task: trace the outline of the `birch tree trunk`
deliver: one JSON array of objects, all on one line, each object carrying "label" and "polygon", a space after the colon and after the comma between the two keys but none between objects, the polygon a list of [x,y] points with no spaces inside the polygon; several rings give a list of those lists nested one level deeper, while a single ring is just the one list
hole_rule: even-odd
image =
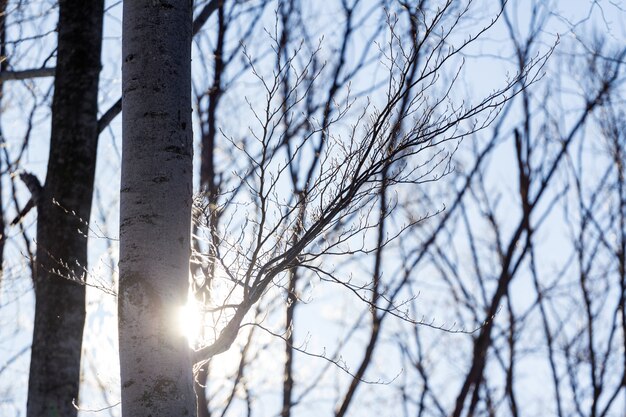
[{"label": "birch tree trunk", "polygon": [[98,138],[97,125],[97,103],[102,37],[103,1],[61,0],[59,6],[57,66],[52,107],[50,150],[45,184],[38,194],[32,196],[38,209],[36,266],[34,276],[36,303],[28,392],[27,417],[56,416],[70,417],[78,413],[72,402],[78,402],[82,338],[85,319],[85,271],[87,267],[87,227],[91,210]]},{"label": "birch tree trunk", "polygon": [[189,275],[190,239],[192,192],[191,58],[192,4],[191,0],[135,0],[124,2],[123,43],[123,145],[120,220],[120,280],[118,296],[120,353],[123,416],[191,416],[195,414],[195,397],[192,385],[191,352],[186,339],[176,327],[177,312],[186,301]]}]

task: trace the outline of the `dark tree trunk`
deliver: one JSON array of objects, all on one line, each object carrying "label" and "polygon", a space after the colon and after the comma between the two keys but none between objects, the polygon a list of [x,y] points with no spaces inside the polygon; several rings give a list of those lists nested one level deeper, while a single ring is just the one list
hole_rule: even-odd
[{"label": "dark tree trunk", "polygon": [[27,410],[28,417],[54,416],[75,416],[77,411],[72,402],[78,400],[82,336],[85,318],[85,270],[87,266],[87,223],[90,217],[98,138],[97,121],[97,103],[102,35],[103,1],[59,0],[58,47],[54,97],[52,107],[51,139],[46,181],[38,200],[37,245],[37,256],[34,280],[36,299],[35,319],[31,358]]}]

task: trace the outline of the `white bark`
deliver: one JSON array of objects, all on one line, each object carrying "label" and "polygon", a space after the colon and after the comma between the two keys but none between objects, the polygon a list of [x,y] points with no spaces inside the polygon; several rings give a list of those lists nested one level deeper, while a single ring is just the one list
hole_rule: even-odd
[{"label": "white bark", "polygon": [[192,190],[192,146],[190,69],[191,63],[192,4],[190,0],[135,0],[124,2],[123,43],[123,145],[120,218],[120,251],[119,324],[123,416],[190,416],[195,414],[195,398],[192,386],[192,365],[187,341],[176,327],[177,310],[185,303],[188,284]]}]

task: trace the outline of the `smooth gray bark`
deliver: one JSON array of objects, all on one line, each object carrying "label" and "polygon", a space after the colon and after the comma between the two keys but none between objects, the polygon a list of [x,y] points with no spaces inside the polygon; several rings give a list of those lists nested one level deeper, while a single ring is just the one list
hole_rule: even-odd
[{"label": "smooth gray bark", "polygon": [[[203,26],[223,1],[224,0],[210,0],[196,17],[193,22],[193,28],[192,33],[194,36],[199,33]],[[99,132],[102,132],[117,116],[122,110],[122,99],[120,98],[103,114],[98,123]]]},{"label": "smooth gray bark", "polygon": [[57,416],[70,417],[78,413],[72,402],[78,402],[82,338],[85,319],[85,270],[87,266],[87,225],[90,217],[98,135],[97,128],[97,102],[102,36],[103,0],[60,0],[59,8],[57,69],[52,107],[50,150],[45,183],[38,196],[33,195],[38,211],[36,264],[34,278],[36,304],[28,390],[27,417]]},{"label": "smooth gray bark", "polygon": [[186,339],[176,327],[176,317],[187,296],[189,273],[192,184],[191,65],[192,4],[189,0],[169,1],[136,0],[124,2],[122,87],[123,91],[123,145],[120,216],[120,279],[118,297],[120,352],[122,393],[122,415],[131,417],[190,416],[195,414],[195,398],[193,387],[191,352]]}]

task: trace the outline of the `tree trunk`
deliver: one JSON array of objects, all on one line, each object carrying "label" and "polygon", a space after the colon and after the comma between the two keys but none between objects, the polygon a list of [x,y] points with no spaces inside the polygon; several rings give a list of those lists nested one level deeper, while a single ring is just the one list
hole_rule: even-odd
[{"label": "tree trunk", "polygon": [[123,43],[123,145],[120,220],[120,280],[118,297],[120,353],[122,392],[122,414],[128,417],[191,416],[195,414],[195,398],[193,387],[191,352],[186,339],[176,327],[176,317],[181,306],[186,302],[189,280],[190,237],[192,192],[191,59],[192,1],[173,1],[135,0],[124,2]]},{"label": "tree trunk", "polygon": [[52,112],[51,140],[46,180],[40,196],[33,196],[38,205],[36,270],[34,276],[36,305],[30,369],[27,413],[28,417],[53,416],[75,416],[78,412],[72,403],[78,399],[82,337],[85,318],[85,301],[84,272],[87,267],[87,223],[90,217],[98,135],[97,130],[97,103],[102,35],[103,1],[60,0],[59,9],[57,67]]}]

